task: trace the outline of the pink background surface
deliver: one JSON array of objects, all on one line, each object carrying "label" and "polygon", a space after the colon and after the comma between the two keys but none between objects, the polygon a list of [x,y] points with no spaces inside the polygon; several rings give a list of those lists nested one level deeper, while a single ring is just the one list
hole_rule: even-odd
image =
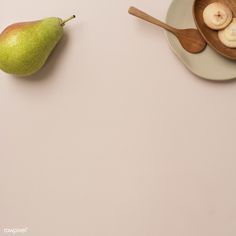
[{"label": "pink background surface", "polygon": [[53,0],[43,0],[37,1],[23,0],[14,2],[2,0],[0,29],[13,22],[39,19],[48,16],[66,17],[75,14],[79,17],[66,26],[66,35],[43,70],[29,80],[15,78],[0,72],[0,235],[4,235],[3,228],[28,228],[26,235],[39,236],[45,235],[121,236],[210,236],[236,236],[236,170],[236,150],[235,146],[236,134],[236,82],[220,83],[209,82],[195,77],[182,66],[169,48],[162,30],[139,20],[127,14],[128,6],[134,5],[164,20],[170,0],[69,0],[65,2]]}]

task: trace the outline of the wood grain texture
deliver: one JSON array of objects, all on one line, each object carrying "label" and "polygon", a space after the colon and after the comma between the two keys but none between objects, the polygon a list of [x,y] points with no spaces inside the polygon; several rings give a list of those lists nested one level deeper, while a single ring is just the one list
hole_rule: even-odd
[{"label": "wood grain texture", "polygon": [[130,7],[129,9],[129,13],[139,18],[149,22],[167,30],[175,35],[178,39],[183,48],[187,51],[191,53],[198,53],[202,52],[205,48],[206,46],[206,42],[200,33],[197,29],[177,29],[157,19],[138,9],[134,7]]},{"label": "wood grain texture", "polygon": [[[204,9],[210,4],[216,1],[214,0],[195,0],[193,7],[193,14],[196,25],[198,29],[208,44],[210,46],[220,54],[225,57],[232,60],[236,60],[236,49],[231,48],[227,47],[219,40],[218,35],[218,31],[213,30],[207,27],[205,23],[204,24],[203,13]],[[233,12],[234,17],[236,17],[236,1],[234,0],[219,0],[217,1],[226,4],[230,7]]]}]

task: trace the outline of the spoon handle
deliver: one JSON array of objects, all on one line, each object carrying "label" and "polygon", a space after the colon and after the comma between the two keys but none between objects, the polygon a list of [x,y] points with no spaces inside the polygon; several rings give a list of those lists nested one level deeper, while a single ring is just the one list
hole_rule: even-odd
[{"label": "spoon handle", "polygon": [[155,18],[140,10],[134,7],[130,7],[128,13],[129,11],[129,14],[133,15],[139,18],[144,20],[161,27],[162,28],[163,28],[175,34],[177,33],[177,29],[174,28]]}]

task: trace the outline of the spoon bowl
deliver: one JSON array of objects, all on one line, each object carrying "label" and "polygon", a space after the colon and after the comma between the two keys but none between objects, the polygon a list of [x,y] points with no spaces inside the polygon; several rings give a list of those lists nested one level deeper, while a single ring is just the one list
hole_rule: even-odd
[{"label": "spoon bowl", "polygon": [[206,42],[201,35],[198,30],[194,29],[178,29],[175,34],[183,48],[187,51],[194,54],[202,52],[205,48],[206,46]]}]

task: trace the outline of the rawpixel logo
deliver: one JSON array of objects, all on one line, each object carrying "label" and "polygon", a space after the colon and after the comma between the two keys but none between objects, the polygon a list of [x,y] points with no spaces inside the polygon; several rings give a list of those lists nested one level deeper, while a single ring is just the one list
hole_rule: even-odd
[{"label": "rawpixel logo", "polygon": [[26,228],[3,228],[2,232],[5,234],[14,234],[12,235],[19,234],[24,234],[28,232],[28,227],[24,227]]}]

